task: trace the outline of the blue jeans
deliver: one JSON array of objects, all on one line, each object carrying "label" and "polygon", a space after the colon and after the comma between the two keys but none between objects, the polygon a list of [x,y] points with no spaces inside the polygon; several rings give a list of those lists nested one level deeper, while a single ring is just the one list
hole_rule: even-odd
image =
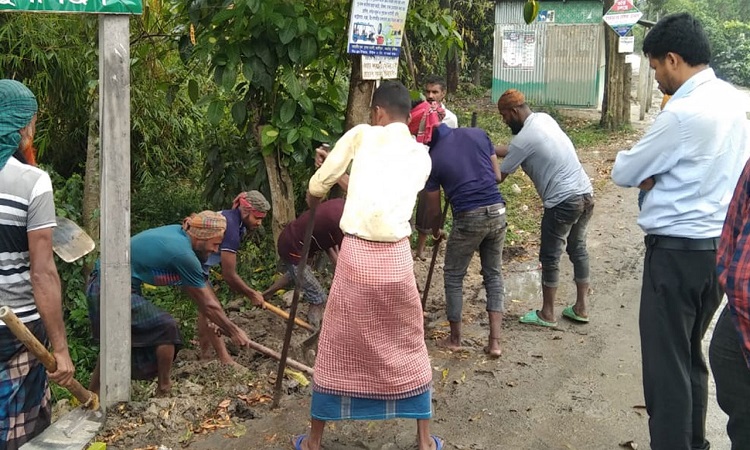
[{"label": "blue jeans", "polygon": [[574,278],[577,283],[589,283],[589,257],[586,245],[586,234],[589,221],[593,213],[594,202],[591,194],[584,194],[570,197],[561,203],[551,208],[545,208],[541,224],[541,241],[539,259],[542,265],[542,285],[548,287],[557,287],[559,283],[559,263],[562,252],[563,245],[574,267]]},{"label": "blue jeans", "polygon": [[[302,280],[303,284],[302,289],[303,297],[305,301],[312,305],[319,305],[325,303],[327,299],[327,293],[315,276],[311,268],[305,263],[302,275]],[[297,265],[284,261],[283,262],[283,267],[285,271],[291,278],[293,283],[296,285],[297,279]]]},{"label": "blue jeans", "polygon": [[460,322],[463,300],[463,282],[467,269],[475,251],[479,250],[481,262],[481,271],[487,296],[487,311],[503,312],[504,290],[502,272],[501,273],[503,247],[506,233],[506,225],[505,205],[500,203],[456,214],[453,221],[453,227],[447,242],[444,270],[444,279],[447,317],[450,322]]}]

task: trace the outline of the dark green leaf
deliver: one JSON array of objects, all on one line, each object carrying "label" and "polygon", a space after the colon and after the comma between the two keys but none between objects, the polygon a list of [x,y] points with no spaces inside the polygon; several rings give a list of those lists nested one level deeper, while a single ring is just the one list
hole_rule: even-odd
[{"label": "dark green leaf", "polygon": [[199,88],[198,83],[194,80],[192,79],[188,81],[188,93],[189,97],[193,103],[197,103],[199,96]]},{"label": "dark green leaf", "polygon": [[284,85],[291,96],[296,100],[301,95],[303,90],[302,86],[297,77],[294,70],[290,66],[286,66],[283,71],[281,76],[281,80]]},{"label": "dark green leaf", "polygon": [[317,42],[312,39],[303,39],[300,45],[300,62],[304,65],[308,65],[314,60],[317,55]]},{"label": "dark green leaf", "polygon": [[286,45],[294,39],[296,35],[296,29],[292,25],[292,21],[285,21],[284,25],[279,31],[279,38],[282,44]]},{"label": "dark green leaf", "polygon": [[208,120],[212,125],[216,126],[220,123],[224,113],[224,102],[221,100],[215,100],[210,103],[208,110]]},{"label": "dark green leaf", "polygon": [[245,103],[241,101],[234,103],[231,109],[231,113],[235,124],[239,127],[244,124],[246,117],[247,111]]},{"label": "dark green leaf", "polygon": [[254,73],[253,69],[250,64],[246,62],[246,63],[243,64],[242,69],[243,75],[248,82],[251,82],[253,79]]},{"label": "dark green leaf", "polygon": [[[291,145],[295,143],[299,138],[299,133],[297,129],[296,128],[292,128],[287,135],[287,143]],[[295,152],[294,155],[295,155],[300,152]],[[300,162],[302,161],[297,161]]]},{"label": "dark green leaf", "polygon": [[282,104],[280,111],[280,116],[279,114],[280,119],[283,123],[287,123],[292,120],[296,111],[296,102],[291,99],[286,99]]},{"label": "dark green leaf", "polygon": [[231,90],[234,86],[236,82],[237,76],[236,66],[226,66],[223,72],[221,85],[227,90]]},{"label": "dark green leaf", "polygon": [[312,113],[313,108],[313,104],[310,98],[306,95],[302,95],[299,99],[299,103],[306,112],[311,113]]}]

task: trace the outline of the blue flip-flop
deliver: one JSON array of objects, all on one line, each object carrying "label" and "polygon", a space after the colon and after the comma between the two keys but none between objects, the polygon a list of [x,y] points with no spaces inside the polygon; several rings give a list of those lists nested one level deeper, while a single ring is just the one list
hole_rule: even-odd
[{"label": "blue flip-flop", "polygon": [[308,435],[306,434],[303,434],[292,437],[291,442],[295,450],[302,450],[301,444],[304,439],[308,437]]},{"label": "blue flip-flop", "polygon": [[441,438],[435,435],[434,435],[429,436],[433,439],[436,445],[436,450],[442,450],[444,445],[444,440]]}]

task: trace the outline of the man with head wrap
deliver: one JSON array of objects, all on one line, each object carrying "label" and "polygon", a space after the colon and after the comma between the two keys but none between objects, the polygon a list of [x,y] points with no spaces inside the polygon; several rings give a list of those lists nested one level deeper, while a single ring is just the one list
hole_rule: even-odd
[{"label": "man with head wrap", "polygon": [[[32,143],[35,132],[37,102],[31,91],[22,84],[13,80],[0,80],[0,204],[3,208],[0,224],[0,297],[3,305],[9,306],[19,318],[42,343],[51,344],[58,371],[47,375],[63,387],[72,379],[74,368],[69,355],[63,318],[60,281],[52,254],[52,228],[56,225],[55,210],[51,181],[47,173],[31,165],[36,162]],[[51,420],[50,393],[44,367],[24,346],[4,324],[0,322],[0,450],[16,449],[46,428]]]},{"label": "man with head wrap", "polygon": [[[142,285],[146,283],[157,286],[178,286],[197,304],[198,310],[210,320],[237,345],[245,346],[250,342],[245,332],[227,318],[214,292],[206,282],[202,265],[211,253],[218,251],[226,228],[226,219],[220,213],[205,211],[186,218],[182,225],[169,225],[147,230],[131,237],[131,340],[132,350],[131,367],[133,379],[151,379],[158,376],[157,395],[169,394],[171,387],[170,374],[173,361],[182,343],[177,324],[173,318],[145,298],[142,293]],[[92,272],[86,292],[94,339],[98,342],[100,331],[100,276],[97,263],[96,269]],[[99,361],[91,380],[90,390],[99,392]]]},{"label": "man with head wrap", "polygon": [[[204,272],[208,275],[210,267],[221,265],[221,276],[232,291],[249,299],[254,306],[263,307],[263,297],[261,293],[251,288],[237,273],[237,253],[248,230],[253,230],[258,228],[262,225],[262,221],[270,209],[270,205],[262,193],[256,190],[239,193],[233,201],[232,209],[223,210],[219,213],[226,219],[226,230],[218,252],[212,253],[204,264]],[[200,347],[202,359],[208,359],[210,348],[213,348],[219,361],[225,364],[234,364],[233,358],[229,354],[222,338],[213,332],[205,315],[199,312],[197,321]]]},{"label": "man with head wrap", "polygon": [[578,158],[572,143],[553,118],[546,114],[532,112],[526,103],[524,95],[515,89],[509,89],[498,99],[498,109],[504,121],[510,128],[514,136],[508,146],[496,146],[496,154],[504,159],[500,168],[502,180],[521,167],[532,180],[545,207],[541,225],[541,242],[539,256],[542,267],[542,283],[543,305],[541,310],[531,311],[520,318],[521,323],[550,327],[556,326],[554,307],[559,279],[559,261],[564,246],[574,266],[574,278],[577,288],[576,303],[563,309],[563,316],[582,324],[589,321],[585,303],[589,287],[589,260],[586,245],[587,226],[593,212],[593,191],[591,183]]},{"label": "man with head wrap", "polygon": [[487,294],[486,308],[489,318],[490,329],[488,343],[484,350],[490,357],[499,357],[502,353],[500,338],[504,296],[502,271],[502,253],[506,231],[505,203],[497,187],[500,175],[492,143],[484,131],[477,128],[451,128],[439,122],[439,110],[430,107],[425,114],[438,117],[421,117],[426,102],[412,109],[410,128],[413,132],[421,128],[420,123],[436,123],[435,127],[416,139],[429,146],[432,163],[432,169],[424,190],[424,207],[418,207],[416,224],[419,229],[432,228],[433,236],[438,239],[442,235],[440,187],[445,191],[446,200],[451,204],[453,216],[453,228],[447,243],[444,270],[444,279],[447,317],[450,325],[450,336],[438,344],[453,351],[461,349],[461,323],[463,296],[463,281],[474,252],[478,251],[481,259],[482,273]]}]

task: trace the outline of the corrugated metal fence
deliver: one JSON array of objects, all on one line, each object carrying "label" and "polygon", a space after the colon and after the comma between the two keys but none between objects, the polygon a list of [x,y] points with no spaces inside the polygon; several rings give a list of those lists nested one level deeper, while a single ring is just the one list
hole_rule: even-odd
[{"label": "corrugated metal fence", "polygon": [[555,22],[536,21],[529,25],[523,23],[522,15],[523,1],[506,1],[497,3],[496,14],[492,94],[495,101],[508,88],[521,89],[531,104],[589,107],[597,107],[600,101],[603,84],[604,55],[603,28],[601,21],[601,2],[542,2],[540,16],[554,17]]}]

